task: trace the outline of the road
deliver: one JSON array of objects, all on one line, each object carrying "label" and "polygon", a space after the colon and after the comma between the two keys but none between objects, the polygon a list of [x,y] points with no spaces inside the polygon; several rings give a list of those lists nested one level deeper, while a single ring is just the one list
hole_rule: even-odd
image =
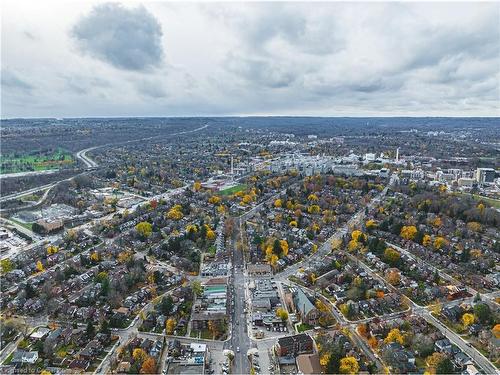
[{"label": "road", "polygon": [[371,200],[369,204],[361,209],[356,213],[355,213],[351,219],[335,231],[336,232],[324,242],[315,253],[288,267],[277,275],[279,280],[287,280],[291,276],[297,273],[300,268],[309,261],[314,259],[323,258],[331,252],[331,247],[334,240],[340,239],[347,234],[350,227],[360,225],[365,216],[365,210],[373,208],[377,204],[378,204],[383,197],[387,193],[388,187],[387,187],[375,197]]},{"label": "road", "polygon": [[[247,320],[245,312],[246,302],[245,288],[247,282],[243,272],[244,266],[244,257],[242,251],[238,250],[235,245],[235,238],[231,239],[233,265],[231,279],[229,284],[229,288],[234,287],[233,297],[234,305],[232,309],[230,328],[231,326],[231,337],[229,341],[225,343],[225,348],[233,350],[235,355],[233,363],[233,373],[238,374],[250,374],[250,367],[247,357],[247,353],[251,346],[251,342],[248,336]],[[237,348],[240,349],[238,353]]]},{"label": "road", "polygon": [[471,345],[466,342],[457,334],[447,327],[437,319],[427,310],[422,309],[418,313],[418,315],[422,316],[426,321],[435,326],[454,344],[456,345],[474,361],[481,367],[486,374],[500,374],[500,372],[487,358]]},{"label": "road", "polygon": [[[122,142],[112,143],[96,146],[82,150],[81,150],[76,153],[76,157],[84,163],[87,168],[94,168],[98,166],[98,164],[85,154],[88,152],[100,148],[120,145],[131,144],[131,143],[145,141],[157,138],[159,137],[155,135],[155,136],[148,137],[132,140]],[[19,198],[26,195],[32,194],[39,191],[44,191],[53,187],[62,182],[71,180],[75,177],[81,175],[89,173],[89,171],[85,171],[75,176],[61,180],[48,184],[23,191],[0,197],[0,203]],[[173,136],[187,134],[200,131],[206,129],[210,125],[206,124],[204,126],[191,130],[170,134],[167,136]],[[0,209],[0,213],[4,210]]]}]

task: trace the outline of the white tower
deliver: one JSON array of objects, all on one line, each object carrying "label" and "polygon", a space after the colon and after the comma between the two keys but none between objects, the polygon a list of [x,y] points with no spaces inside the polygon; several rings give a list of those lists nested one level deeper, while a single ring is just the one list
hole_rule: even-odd
[{"label": "white tower", "polygon": [[230,175],[231,173],[231,179],[235,178],[234,177],[234,173],[233,160],[233,156],[231,156],[231,170]]},{"label": "white tower", "polygon": [[396,151],[396,156],[395,160],[397,164],[399,161],[399,146]]}]

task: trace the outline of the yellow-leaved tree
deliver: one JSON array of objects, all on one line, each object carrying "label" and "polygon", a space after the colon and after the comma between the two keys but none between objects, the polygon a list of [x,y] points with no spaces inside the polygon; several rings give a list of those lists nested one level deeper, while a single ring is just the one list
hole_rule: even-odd
[{"label": "yellow-leaved tree", "polygon": [[387,336],[384,340],[387,343],[396,342],[400,344],[403,344],[404,339],[399,329],[395,328],[393,329],[391,329]]},{"label": "yellow-leaved tree", "polygon": [[358,373],[359,371],[359,365],[355,357],[345,357],[340,360],[340,363],[339,372],[343,374],[347,374],[354,375]]}]

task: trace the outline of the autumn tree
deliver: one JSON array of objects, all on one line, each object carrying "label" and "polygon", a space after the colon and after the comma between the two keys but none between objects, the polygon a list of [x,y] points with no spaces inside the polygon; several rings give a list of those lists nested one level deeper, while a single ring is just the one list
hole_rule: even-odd
[{"label": "autumn tree", "polygon": [[365,225],[367,230],[371,230],[376,228],[377,226],[376,222],[374,221],[376,220],[371,219],[367,221],[366,221]]},{"label": "autumn tree", "polygon": [[173,334],[174,330],[176,326],[176,322],[174,318],[168,318],[166,322],[166,333],[170,335]]},{"label": "autumn tree", "polygon": [[445,238],[438,236],[434,241],[434,248],[438,250],[444,247],[447,243],[447,242]]},{"label": "autumn tree", "polygon": [[10,272],[14,269],[14,264],[11,259],[7,258],[0,260],[0,267],[2,274],[4,274]]},{"label": "autumn tree", "polygon": [[417,228],[414,226],[403,226],[401,229],[400,233],[401,237],[407,240],[413,240],[415,237],[417,233]]},{"label": "autumn tree", "polygon": [[280,199],[276,199],[274,202],[274,207],[279,208],[283,207],[282,206],[282,200]]},{"label": "autumn tree", "polygon": [[500,324],[497,324],[493,327],[492,332],[495,338],[499,339],[500,337]]},{"label": "autumn tree", "polygon": [[341,359],[340,363],[339,372],[343,374],[348,374],[353,375],[358,373],[359,371],[359,365],[355,357],[346,357],[342,359]]},{"label": "autumn tree", "polygon": [[156,372],[156,363],[154,358],[150,356],[147,356],[147,357],[144,361],[140,370],[140,373],[143,374],[155,374]]},{"label": "autumn tree", "polygon": [[140,236],[145,239],[145,238],[149,237],[152,233],[152,225],[148,222],[142,221],[144,222],[139,222],[135,227]]},{"label": "autumn tree", "polygon": [[467,327],[473,324],[475,319],[473,314],[468,313],[464,313],[462,317],[462,321],[464,326]]},{"label": "autumn tree", "polygon": [[392,248],[388,247],[384,252],[384,258],[389,264],[394,265],[398,263],[400,259],[400,253],[396,250]]},{"label": "autumn tree", "polygon": [[39,260],[38,262],[37,260],[36,267],[37,272],[43,272],[45,270],[43,265],[41,261]]},{"label": "autumn tree", "polygon": [[399,329],[395,328],[393,329],[391,329],[387,336],[384,340],[387,343],[396,342],[403,345],[404,339]]},{"label": "autumn tree", "polygon": [[426,234],[423,237],[422,241],[422,245],[427,247],[431,245],[432,243],[432,239],[430,235]]},{"label": "autumn tree", "polygon": [[220,203],[221,202],[221,198],[215,195],[211,196],[208,200],[208,202],[214,205],[216,205]]},{"label": "autumn tree", "polygon": [[174,205],[167,213],[167,218],[169,219],[176,220],[180,220],[183,218],[182,207],[181,205]]},{"label": "autumn tree", "polygon": [[288,314],[286,310],[282,308],[278,308],[276,311],[276,316],[282,320],[282,321],[286,321],[288,318]]},{"label": "autumn tree", "polygon": [[132,358],[133,356],[134,361],[141,363],[146,359],[147,355],[145,351],[143,349],[139,348],[135,348],[132,353]]},{"label": "autumn tree", "polygon": [[200,190],[202,186],[201,187],[201,182],[199,181],[195,181],[193,185],[193,190],[197,192],[200,191]]},{"label": "autumn tree", "polygon": [[399,284],[401,279],[400,272],[399,272],[395,270],[391,270],[387,272],[386,278],[389,283],[390,284],[394,286]]}]

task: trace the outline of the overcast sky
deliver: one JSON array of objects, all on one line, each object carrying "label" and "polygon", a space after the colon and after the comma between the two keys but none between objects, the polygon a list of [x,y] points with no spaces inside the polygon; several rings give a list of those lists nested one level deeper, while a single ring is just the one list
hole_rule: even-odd
[{"label": "overcast sky", "polygon": [[156,116],[253,115],[317,115],[336,116],[397,115],[420,116],[446,115],[459,116],[500,116],[500,3],[200,3],[130,2],[122,3],[94,2],[2,1],[1,117]]}]

